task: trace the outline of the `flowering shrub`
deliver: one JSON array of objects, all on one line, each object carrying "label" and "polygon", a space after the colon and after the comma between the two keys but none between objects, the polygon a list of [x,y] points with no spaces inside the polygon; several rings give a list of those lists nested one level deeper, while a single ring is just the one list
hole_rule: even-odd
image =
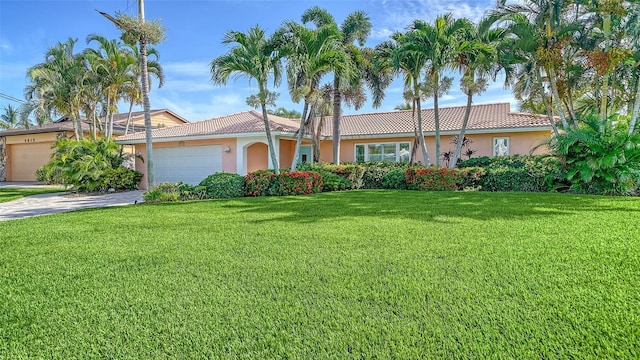
[{"label": "flowering shrub", "polygon": [[277,176],[273,170],[259,170],[245,175],[245,196],[267,196],[278,195],[278,181]]},{"label": "flowering shrub", "polygon": [[299,172],[285,172],[277,176],[278,190],[278,195],[286,196],[287,195],[301,195],[321,192],[323,187],[323,182],[322,175],[316,172],[304,171]]},{"label": "flowering shrub", "polygon": [[305,163],[299,165],[298,170],[301,171],[310,171],[322,173],[327,172],[337,175],[346,180],[346,182],[341,183],[335,190],[357,189],[362,187],[362,179],[366,168],[359,164],[342,164],[338,165],[325,163]]},{"label": "flowering shrub", "polygon": [[406,172],[406,178],[407,188],[411,190],[447,191],[458,190],[463,182],[464,175],[463,172],[457,169],[438,168],[416,167],[409,167]]},{"label": "flowering shrub", "polygon": [[483,182],[487,175],[487,171],[483,168],[479,167],[471,167],[467,168],[457,169],[459,174],[458,190],[481,190]]}]

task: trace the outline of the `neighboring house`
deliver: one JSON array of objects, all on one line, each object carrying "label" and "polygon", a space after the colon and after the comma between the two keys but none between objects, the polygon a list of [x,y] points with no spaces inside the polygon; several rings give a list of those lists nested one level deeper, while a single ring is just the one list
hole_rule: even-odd
[{"label": "neighboring house", "polygon": [[[153,147],[155,182],[183,182],[195,184],[212,173],[223,171],[243,175],[259,169],[272,168],[261,114],[253,110],[182,125],[171,128],[153,130]],[[537,146],[552,134],[547,116],[511,112],[509,103],[502,104],[473,105],[466,133],[472,141],[468,148],[475,150],[474,157],[516,154],[543,153],[548,149]],[[341,161],[408,161],[414,137],[414,123],[412,110],[341,116]],[[299,121],[269,115],[272,135],[280,168],[287,168],[291,165]],[[442,152],[452,151],[456,146],[450,140],[459,133],[466,107],[440,108]],[[135,150],[142,158],[136,160],[136,169],[146,174],[144,133],[137,133],[117,138],[116,143],[135,146]],[[435,163],[434,111],[426,108],[422,113],[425,137],[431,162]],[[331,118],[327,117],[321,132],[321,161],[328,162],[332,160]],[[300,161],[311,161],[310,137],[306,136],[302,145]],[[417,161],[424,162],[419,150]],[[147,183],[144,177],[140,185]]]},{"label": "neighboring house", "polygon": [[[26,128],[0,131],[0,181],[36,181],[35,171],[48,162],[53,151],[52,147],[58,139],[74,137],[73,123],[67,119],[62,119],[52,123]],[[151,115],[152,123],[154,128],[162,128],[185,124],[187,120],[168,110],[152,110]],[[114,135],[120,135],[124,134],[128,113],[114,115]],[[129,132],[144,130],[144,112],[133,112]],[[83,121],[82,126],[85,136],[90,136],[88,122]]]}]

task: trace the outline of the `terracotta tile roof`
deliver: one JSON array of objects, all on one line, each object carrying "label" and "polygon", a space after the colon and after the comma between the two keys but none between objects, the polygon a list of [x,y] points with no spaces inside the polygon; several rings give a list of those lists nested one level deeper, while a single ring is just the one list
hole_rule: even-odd
[{"label": "terracotta tile roof", "polygon": [[[541,130],[550,129],[549,122],[547,116],[519,113],[511,113],[509,103],[501,103],[499,104],[477,105],[472,106],[467,127],[467,131],[480,130],[526,128],[540,128]],[[412,110],[363,114],[342,116],[341,123],[341,136],[354,136],[377,135],[404,133],[412,133],[414,129],[413,114]],[[441,132],[460,131],[464,117],[465,106],[449,107],[439,109]],[[422,109],[423,131],[427,133],[435,133],[435,114],[433,109]],[[323,135],[332,136],[332,124],[330,120],[323,125]]]},{"label": "terracotta tile roof", "polygon": [[[252,110],[186,124],[178,126],[156,129],[152,133],[154,138],[170,138],[190,136],[217,135],[247,133],[264,133],[264,124],[261,113]],[[278,131],[291,133],[295,133],[299,127],[299,122],[293,120],[272,115],[270,115],[269,119],[271,131]],[[118,138],[119,141],[124,141],[145,139],[145,134],[142,132],[123,136]]]},{"label": "terracotta tile roof", "polygon": [[[68,131],[73,131],[73,124],[68,118],[62,118],[53,122],[36,126],[31,126],[27,129],[23,128],[0,131],[0,136],[19,135],[40,133]],[[125,126],[128,113],[121,113],[119,114],[114,114],[114,134],[117,135],[124,134]],[[151,115],[164,112],[168,112],[186,123],[189,121],[166,109],[158,109],[156,110],[151,110]],[[83,116],[82,119],[82,126],[83,132],[89,132],[90,128],[89,124]],[[144,111],[138,111],[136,112],[132,112],[132,120],[144,116]]]},{"label": "terracotta tile roof", "polygon": [[[261,113],[252,110],[168,128],[154,129],[153,138],[174,138],[179,137],[253,133],[264,133],[264,127]],[[540,115],[510,112],[510,106],[507,102],[498,104],[478,105],[472,106],[467,131],[473,131],[515,129],[530,129],[551,130],[547,116]],[[351,115],[343,115],[341,121],[341,136],[350,137],[402,134],[413,133],[414,128],[411,110]],[[460,130],[463,121],[465,106],[440,108],[441,132],[446,133]],[[294,120],[270,115],[271,130],[294,134],[299,127],[299,122]],[[423,109],[422,113],[423,121],[423,132],[430,134],[435,133],[434,114],[433,109]],[[117,138],[121,142],[133,141],[145,139],[145,134],[141,132]],[[327,117],[323,126],[322,135],[328,137],[332,136],[332,125],[331,118]]]}]

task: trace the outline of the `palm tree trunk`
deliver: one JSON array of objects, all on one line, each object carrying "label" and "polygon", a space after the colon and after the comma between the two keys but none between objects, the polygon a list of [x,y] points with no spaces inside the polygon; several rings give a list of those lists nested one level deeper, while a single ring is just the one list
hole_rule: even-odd
[{"label": "palm tree trunk", "polygon": [[271,159],[274,170],[276,174],[280,173],[278,162],[273,141],[271,134],[270,126],[268,118],[268,115],[266,107],[266,103],[262,102],[261,105],[262,112],[266,135]]},{"label": "palm tree trunk", "polygon": [[333,115],[333,123],[332,127],[333,133],[333,164],[340,164],[340,138],[341,102],[341,98],[339,77],[335,75],[334,80]]},{"label": "palm tree trunk", "polygon": [[541,98],[544,105],[546,109],[549,120],[553,130],[556,137],[560,134],[557,128],[555,119],[553,115],[553,111],[552,107],[544,93],[545,89],[543,84],[541,75],[539,71],[536,71],[536,77],[541,89]]},{"label": "palm tree trunk", "polygon": [[132,110],[134,103],[133,98],[130,102],[130,106],[129,108],[128,115],[126,123],[124,135],[127,135],[128,133],[129,128],[132,115]]},{"label": "palm tree trunk", "polygon": [[292,159],[291,172],[296,171],[302,137],[303,137],[306,123],[306,119],[309,105],[306,99],[305,100],[302,116],[301,115],[300,125],[297,136],[296,143],[294,150],[294,154]]},{"label": "palm tree trunk", "polygon": [[569,130],[569,125],[567,121],[557,87],[555,70],[550,66],[547,72],[549,77],[550,84],[552,91],[553,101],[556,105],[557,111],[562,123],[564,130]]},{"label": "palm tree trunk", "polygon": [[[607,118],[607,110],[608,90],[609,72],[608,67],[603,75],[602,88],[602,95],[600,105],[600,131],[603,132],[604,131],[603,127],[605,122]],[[610,35],[611,13],[604,14],[603,23],[603,33],[605,40],[605,47],[604,51],[607,52],[609,49],[609,42],[608,38]]]},{"label": "palm tree trunk", "polygon": [[114,115],[112,111],[110,111],[109,114],[109,124],[108,135],[107,140],[110,140],[112,138],[113,132],[113,121]]},{"label": "palm tree trunk", "polygon": [[462,147],[463,142],[470,114],[473,94],[470,90],[467,95],[467,101],[462,127],[458,136],[458,140],[456,146],[456,148],[450,163],[448,167],[452,169],[456,167],[459,158],[461,153]]},{"label": "palm tree trunk", "polygon": [[441,167],[440,152],[440,134],[439,111],[438,103],[439,81],[439,77],[436,72],[434,75],[434,110],[435,132],[435,136],[436,150],[435,148],[436,156],[436,167]]},{"label": "palm tree trunk", "polygon": [[420,139],[420,143],[423,156],[424,164],[426,166],[431,166],[429,159],[425,141],[424,136],[422,123],[421,108],[419,93],[419,87],[416,79],[414,79],[414,96],[415,106],[417,114],[418,120],[418,131]]},{"label": "palm tree trunk", "polygon": [[634,133],[637,119],[638,115],[638,113],[640,110],[640,74],[637,79],[637,84],[635,100],[631,117],[629,124],[629,127],[628,134],[631,135]]}]

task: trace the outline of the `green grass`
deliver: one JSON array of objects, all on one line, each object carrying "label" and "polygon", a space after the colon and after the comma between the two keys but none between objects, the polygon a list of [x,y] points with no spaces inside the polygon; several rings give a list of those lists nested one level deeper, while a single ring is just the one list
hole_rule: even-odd
[{"label": "green grass", "polygon": [[30,196],[34,195],[64,191],[64,189],[52,187],[25,188],[7,187],[0,187],[0,203],[19,199],[26,196]]},{"label": "green grass", "polygon": [[0,223],[0,358],[302,358],[640,358],[640,199],[547,194],[356,191],[283,198],[251,198],[178,204],[146,205],[83,211]]}]

